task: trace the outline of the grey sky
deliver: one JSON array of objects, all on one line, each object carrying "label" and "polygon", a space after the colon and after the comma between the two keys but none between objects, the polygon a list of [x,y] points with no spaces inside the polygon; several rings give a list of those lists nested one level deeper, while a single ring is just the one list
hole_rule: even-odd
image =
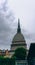
[{"label": "grey sky", "polygon": [[10,49],[10,45],[14,35],[16,34],[17,28],[18,18],[20,18],[20,21],[22,32],[26,40],[28,47],[28,49],[31,42],[35,42],[35,0],[0,0],[0,48],[3,49],[8,49],[6,48]]}]

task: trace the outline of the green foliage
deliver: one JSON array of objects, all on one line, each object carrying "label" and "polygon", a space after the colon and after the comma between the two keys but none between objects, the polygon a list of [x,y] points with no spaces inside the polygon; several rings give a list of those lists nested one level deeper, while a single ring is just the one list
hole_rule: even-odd
[{"label": "green foliage", "polygon": [[21,47],[22,48],[17,48],[15,51],[14,57],[15,55],[16,59],[21,59],[19,60],[23,59],[21,60],[25,59],[26,55],[26,49]]},{"label": "green foliage", "polygon": [[15,51],[14,56],[13,54],[12,58],[4,58],[4,56],[0,56],[0,65],[15,65],[15,61],[16,59],[21,60],[25,59],[26,55],[26,49],[22,48],[17,48]]},{"label": "green foliage", "polygon": [[15,63],[13,59],[11,58],[2,58],[4,59],[0,59],[0,65],[15,65]]},{"label": "green foliage", "polygon": [[4,57],[5,56],[0,56],[0,59],[3,59]]},{"label": "green foliage", "polygon": [[9,58],[4,58],[4,56],[0,56],[0,65],[15,65],[15,57]]}]

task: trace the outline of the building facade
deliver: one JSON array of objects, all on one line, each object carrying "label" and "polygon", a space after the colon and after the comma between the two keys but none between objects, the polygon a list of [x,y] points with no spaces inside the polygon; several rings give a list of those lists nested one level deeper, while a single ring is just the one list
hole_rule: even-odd
[{"label": "building facade", "polygon": [[35,43],[31,43],[28,55],[27,59],[28,61],[28,65],[35,65]]},{"label": "building facade", "polygon": [[22,47],[26,49],[27,49],[27,46],[24,36],[21,31],[20,24],[20,20],[18,18],[18,25],[17,32],[12,41],[11,48],[10,50],[13,51],[14,54],[14,52],[17,48],[21,48]]}]

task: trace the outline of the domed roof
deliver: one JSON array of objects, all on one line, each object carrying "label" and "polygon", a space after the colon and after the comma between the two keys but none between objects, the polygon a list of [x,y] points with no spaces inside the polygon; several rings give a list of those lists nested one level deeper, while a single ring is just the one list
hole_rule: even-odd
[{"label": "domed roof", "polygon": [[17,33],[14,37],[12,42],[14,43],[19,42],[25,42],[25,38],[24,37],[21,33]]},{"label": "domed roof", "polygon": [[25,39],[21,32],[20,23],[19,22],[19,18],[18,20],[18,26],[17,33],[14,37],[12,43],[21,42],[25,42]]}]

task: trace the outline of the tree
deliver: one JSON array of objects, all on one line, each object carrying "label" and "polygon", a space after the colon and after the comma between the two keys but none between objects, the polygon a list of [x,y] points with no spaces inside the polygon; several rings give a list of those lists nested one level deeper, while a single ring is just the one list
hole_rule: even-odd
[{"label": "tree", "polygon": [[5,57],[1,55],[0,54],[0,59],[3,59]]},{"label": "tree", "polygon": [[26,49],[21,47],[22,48],[18,48],[15,50],[15,54],[14,53],[13,58],[15,56],[17,60],[18,59],[21,60],[25,59],[26,55]]}]

